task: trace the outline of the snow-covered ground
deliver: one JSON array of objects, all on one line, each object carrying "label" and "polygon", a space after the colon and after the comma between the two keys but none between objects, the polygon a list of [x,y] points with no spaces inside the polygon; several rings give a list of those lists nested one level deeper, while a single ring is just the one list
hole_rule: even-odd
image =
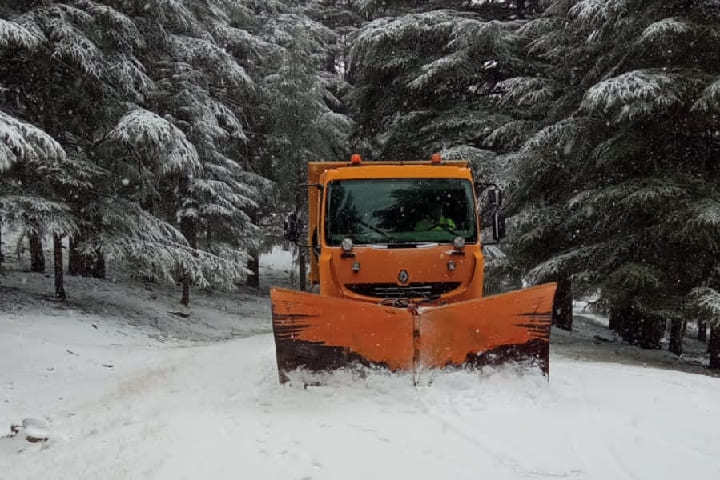
[{"label": "snow-covered ground", "polygon": [[[0,479],[298,479],[479,479],[558,478],[581,479],[720,479],[720,378],[627,363],[587,361],[598,357],[590,344],[623,361],[625,350],[592,317],[580,318],[581,332],[575,335],[554,331],[550,381],[534,373],[519,374],[511,369],[487,372],[434,374],[415,388],[409,376],[374,373],[360,379],[347,372],[331,376],[327,386],[306,388],[278,385],[268,303],[263,291],[211,296],[198,293],[190,309],[179,310],[172,290],[121,282],[68,279],[71,304],[57,307],[39,293],[52,281],[38,274],[0,276],[0,433],[27,418],[37,418],[49,440],[30,444],[22,434],[0,437]],[[267,282],[280,282],[287,276],[289,253],[278,249],[260,259]]]}]

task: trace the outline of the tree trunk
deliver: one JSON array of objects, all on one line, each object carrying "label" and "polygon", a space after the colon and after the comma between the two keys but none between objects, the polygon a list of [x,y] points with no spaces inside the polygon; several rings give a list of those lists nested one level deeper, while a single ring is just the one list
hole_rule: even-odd
[{"label": "tree trunk", "polygon": [[105,261],[104,256],[99,248],[95,248],[95,266],[92,275],[94,278],[105,279],[106,275],[106,265]]},{"label": "tree trunk", "polygon": [[254,288],[259,288],[259,256],[258,252],[254,249],[248,252],[247,268],[251,273],[247,276],[246,282],[247,286]]},{"label": "tree trunk", "polygon": [[81,256],[78,250],[79,241],[77,237],[69,237],[68,258],[68,275],[81,275]]},{"label": "tree trunk", "polygon": [[[247,276],[246,281],[246,285],[253,288],[259,288],[259,258],[260,254],[259,249],[252,248],[248,250],[247,268],[250,272]],[[251,212],[249,216],[252,223],[257,224],[258,222],[258,217],[257,212]]]},{"label": "tree trunk", "polygon": [[[183,235],[193,250],[197,249],[197,237],[196,226],[194,217],[187,215],[183,215],[180,220],[180,230]],[[192,276],[188,265],[183,265],[182,295],[181,304],[188,306],[190,299],[190,289],[192,280]],[[189,179],[183,176],[179,181],[179,193],[181,197],[188,194],[189,188]]]},{"label": "tree trunk", "polygon": [[53,240],[54,273],[55,291],[55,298],[65,301],[66,295],[64,288],[63,269],[62,239],[62,237],[58,235],[54,235]]},{"label": "tree trunk", "polygon": [[720,326],[712,326],[710,329],[710,333],[708,345],[709,357],[709,368],[713,370],[720,370]]},{"label": "tree trunk", "polygon": [[707,342],[707,323],[706,321],[702,319],[698,319],[698,330],[697,339],[702,342]]},{"label": "tree trunk", "polygon": [[[181,220],[181,231],[190,244],[191,248],[196,249],[195,223],[192,217],[184,216]],[[181,303],[186,306],[189,306],[190,296],[191,279],[192,277],[188,265],[184,265],[182,288],[182,294]]]},{"label": "tree trunk", "polygon": [[682,318],[673,318],[671,322],[670,336],[669,351],[677,355],[681,355],[683,352],[683,344],[682,344],[684,333],[684,322]]},{"label": "tree trunk", "polygon": [[554,300],[554,308],[553,323],[559,328],[570,331],[572,330],[573,316],[573,312],[572,303],[573,299],[572,294],[572,281],[570,276],[564,275],[557,281],[557,288]]},{"label": "tree trunk", "polygon": [[31,272],[45,273],[45,260],[43,252],[42,240],[36,232],[29,235],[29,244],[31,260],[30,267]]},{"label": "tree trunk", "polygon": [[620,322],[618,316],[618,315],[614,308],[611,307],[608,314],[608,328],[613,331],[618,332]]},{"label": "tree trunk", "polygon": [[629,330],[629,325],[632,323],[631,318],[631,307],[620,305],[612,305],[610,308],[609,321],[609,325],[612,330],[618,333],[621,337],[625,338]]},{"label": "tree trunk", "polygon": [[183,276],[182,291],[182,295],[180,303],[185,306],[189,306],[190,296],[190,285],[191,281],[190,276],[186,271]]},{"label": "tree trunk", "polygon": [[0,267],[1,267],[4,260],[4,258],[2,250],[3,243],[2,240],[2,218],[0,215]]}]

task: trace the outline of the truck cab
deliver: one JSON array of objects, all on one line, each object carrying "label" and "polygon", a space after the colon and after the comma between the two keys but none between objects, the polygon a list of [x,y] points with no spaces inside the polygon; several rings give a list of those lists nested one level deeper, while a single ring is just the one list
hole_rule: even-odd
[{"label": "truck cab", "polygon": [[442,161],[438,158],[423,162],[364,162],[355,156],[350,162],[311,162],[308,167],[310,185],[308,235],[312,247],[310,281],[322,295],[376,302],[397,299],[421,300],[430,304],[440,304],[482,297],[484,263],[481,249],[477,202],[471,170],[465,161]]}]

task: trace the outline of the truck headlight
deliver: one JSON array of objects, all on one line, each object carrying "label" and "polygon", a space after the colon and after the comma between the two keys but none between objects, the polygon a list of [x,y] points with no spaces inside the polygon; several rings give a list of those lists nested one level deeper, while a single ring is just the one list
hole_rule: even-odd
[{"label": "truck headlight", "polygon": [[453,243],[453,247],[457,250],[462,251],[465,245],[465,241],[464,237],[459,236],[454,238]]},{"label": "truck headlight", "polygon": [[347,253],[351,252],[353,246],[352,239],[348,237],[347,237],[342,240],[341,245],[343,251]]}]

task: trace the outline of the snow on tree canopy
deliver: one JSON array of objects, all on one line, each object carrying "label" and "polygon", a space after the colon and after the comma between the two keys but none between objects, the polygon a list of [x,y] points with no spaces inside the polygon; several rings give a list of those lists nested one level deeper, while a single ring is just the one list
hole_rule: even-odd
[{"label": "snow on tree canopy", "polygon": [[692,205],[691,212],[694,215],[687,221],[695,227],[711,227],[720,230],[720,202],[710,199],[706,199]]},{"label": "snow on tree canopy", "polygon": [[137,95],[144,95],[152,91],[156,88],[155,82],[147,74],[144,66],[137,58],[123,54],[111,56],[106,70],[108,80],[114,85],[118,85],[121,90],[126,93],[134,93]]},{"label": "snow on tree canopy", "polygon": [[15,161],[32,160],[65,160],[65,152],[58,142],[44,131],[29,124],[20,121],[0,111],[0,171],[8,169]]},{"label": "snow on tree canopy", "polygon": [[[439,37],[450,41],[465,38],[460,32],[474,32],[476,37],[483,39],[495,32],[497,26],[468,18],[464,18],[456,12],[446,11],[435,11],[425,13],[410,15],[398,18],[385,18],[376,20],[363,28],[353,43],[349,56],[350,69],[359,71],[370,68],[379,68],[397,65],[386,60],[379,62],[380,58],[390,53],[400,61],[399,51],[387,52],[386,47],[391,44],[396,44],[398,49],[409,46],[413,49],[417,49],[417,43],[421,38],[428,42],[428,38]],[[454,63],[457,59],[450,58],[445,63],[449,65]],[[434,70],[430,64],[429,69]]]},{"label": "snow on tree canopy", "polygon": [[23,26],[11,21],[8,21],[0,18],[0,48],[19,47],[29,49],[33,49],[39,46],[44,39]]},{"label": "snow on tree canopy", "polygon": [[669,203],[678,201],[688,195],[687,189],[683,185],[672,182],[664,178],[651,178],[634,179],[608,187],[598,192],[596,196],[588,201],[595,202],[599,205],[604,204],[611,204],[617,207],[622,207],[616,213],[628,210],[641,210],[651,212]]},{"label": "snow on tree canopy", "polygon": [[536,122],[525,120],[515,120],[506,123],[493,130],[493,132],[484,139],[482,145],[490,148],[513,149],[517,149],[531,136],[536,132]]},{"label": "snow on tree canopy", "polygon": [[111,7],[99,4],[89,0],[76,0],[75,5],[91,14],[95,20],[105,30],[104,35],[111,37],[120,49],[126,53],[134,52],[145,47],[146,43],[136,24],[127,16],[121,12]]},{"label": "snow on tree canopy", "polygon": [[529,21],[521,26],[517,31],[518,35],[530,37],[538,37],[555,31],[562,25],[562,21],[560,18],[550,17],[541,17]]},{"label": "snow on tree canopy", "polygon": [[555,95],[554,86],[551,80],[546,78],[528,77],[512,77],[497,83],[496,89],[501,90],[503,94],[500,101],[501,105],[510,103],[522,107],[528,107],[545,102],[552,99]]},{"label": "snow on tree canopy", "polygon": [[242,88],[254,85],[253,81],[245,71],[229,53],[212,42],[208,40],[179,35],[169,35],[168,44],[174,57],[182,60],[194,66],[209,69],[216,76],[220,78],[230,86],[237,88]]},{"label": "snow on tree canopy", "polygon": [[717,79],[706,88],[698,101],[694,105],[692,109],[703,113],[711,113],[720,114],[720,79]]},{"label": "snow on tree canopy", "polygon": [[68,206],[63,203],[32,195],[10,195],[0,197],[0,215],[9,226],[23,229],[27,233],[67,235],[76,233],[78,228]]},{"label": "snow on tree canopy", "polygon": [[582,0],[572,7],[568,12],[568,18],[570,22],[570,26],[580,32],[588,35],[586,41],[589,44],[599,43],[606,34],[612,32],[615,25],[619,22],[629,21],[631,11],[636,0]]},{"label": "snow on tree canopy", "polygon": [[175,31],[179,30],[185,32],[190,33],[202,30],[196,17],[191,10],[186,7],[184,0],[145,0],[140,4],[144,4],[143,9],[149,14],[149,18],[156,18],[159,24],[172,26]]},{"label": "snow on tree canopy", "polygon": [[590,114],[607,117],[614,123],[620,123],[647,118],[664,113],[677,106],[684,104],[688,85],[694,80],[675,74],[649,70],[635,70],[598,83],[587,91],[581,103],[581,109]]},{"label": "snow on tree canopy", "polygon": [[201,164],[196,149],[188,140],[182,131],[166,120],[154,113],[143,109],[138,109],[126,113],[120,120],[113,130],[108,133],[107,140],[126,146],[139,153],[145,155],[148,160],[157,162],[158,172],[162,175],[181,173],[196,172],[201,170]]},{"label": "snow on tree canopy", "polygon": [[33,13],[32,20],[37,24],[47,37],[50,42],[53,57],[59,58],[78,66],[85,73],[99,78],[103,72],[104,57],[102,52],[95,43],[88,38],[79,26],[93,25],[94,21],[93,16],[82,10],[63,4],[59,4],[39,9]]},{"label": "snow on tree canopy", "polygon": [[523,146],[523,151],[527,152],[532,150],[571,153],[574,151],[580,151],[579,145],[585,148],[590,146],[589,134],[595,126],[593,122],[589,119],[580,117],[570,117],[542,129],[530,138]]},{"label": "snow on tree canopy", "polygon": [[600,23],[613,18],[617,15],[626,12],[633,0],[582,0],[572,7],[569,11],[569,15],[573,18],[581,22],[596,26]]},{"label": "snow on tree canopy", "polygon": [[421,74],[409,82],[408,88],[418,90],[425,88],[437,78],[445,79],[449,72],[453,72],[465,64],[466,58],[464,52],[459,51],[449,55],[445,56],[438,59],[421,67]]},{"label": "snow on tree canopy", "polygon": [[686,214],[687,219],[680,233],[684,239],[685,237],[690,242],[703,245],[709,251],[711,255],[716,256],[720,253],[720,201],[714,199],[706,198],[695,202],[690,205]]},{"label": "snow on tree canopy", "polygon": [[526,279],[530,284],[538,284],[558,277],[561,272],[574,270],[580,265],[584,265],[588,263],[593,259],[602,255],[602,251],[607,247],[603,244],[597,245],[583,246],[555,256],[540,264],[528,272]]},{"label": "snow on tree canopy", "polygon": [[642,38],[651,41],[656,41],[667,40],[670,35],[682,34],[692,30],[696,27],[691,23],[685,20],[677,18],[665,18],[648,26],[642,33]]},{"label": "snow on tree canopy", "polygon": [[714,289],[709,287],[699,287],[692,290],[689,296],[690,301],[699,309],[701,314],[707,318],[712,325],[716,326],[720,325],[720,293]]}]

